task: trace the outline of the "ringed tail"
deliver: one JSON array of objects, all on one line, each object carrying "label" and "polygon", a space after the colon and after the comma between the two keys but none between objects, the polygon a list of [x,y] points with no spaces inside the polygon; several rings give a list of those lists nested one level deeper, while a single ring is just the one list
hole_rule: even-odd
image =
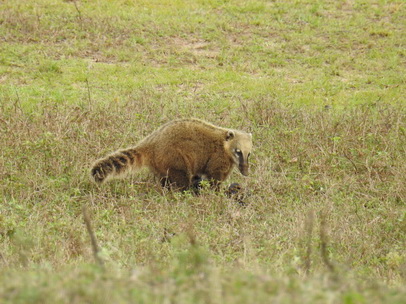
[{"label": "ringed tail", "polygon": [[98,184],[102,183],[108,179],[122,175],[128,172],[132,169],[142,166],[141,155],[135,148],[130,148],[117,151],[107,156],[96,161],[93,165],[90,173],[93,180]]}]

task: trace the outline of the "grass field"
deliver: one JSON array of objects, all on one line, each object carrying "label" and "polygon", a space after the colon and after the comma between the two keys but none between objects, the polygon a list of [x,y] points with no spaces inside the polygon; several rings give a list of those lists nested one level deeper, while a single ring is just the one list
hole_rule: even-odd
[{"label": "grass field", "polygon": [[[404,1],[364,0],[313,1],[195,0],[39,1],[2,0],[0,7],[0,303],[406,303],[406,23],[406,5]],[[131,146],[165,122],[182,117],[197,117],[221,126],[252,132],[254,145],[250,176],[245,178],[235,171],[226,183],[240,182],[246,191],[245,208],[223,194],[204,189],[200,196],[163,191],[148,171],[142,170],[133,176],[98,187],[89,181],[89,167],[93,161],[117,149]],[[82,211],[87,213],[99,250],[96,259]]]}]

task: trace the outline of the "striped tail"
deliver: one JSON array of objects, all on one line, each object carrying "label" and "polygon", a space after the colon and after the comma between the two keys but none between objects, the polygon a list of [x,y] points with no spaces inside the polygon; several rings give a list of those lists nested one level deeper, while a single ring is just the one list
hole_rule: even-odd
[{"label": "striped tail", "polygon": [[100,184],[107,180],[111,178],[116,177],[123,175],[132,169],[142,166],[141,155],[135,148],[131,148],[127,149],[121,150],[114,152],[114,153],[96,161],[93,165],[91,171],[91,177],[96,183]]}]

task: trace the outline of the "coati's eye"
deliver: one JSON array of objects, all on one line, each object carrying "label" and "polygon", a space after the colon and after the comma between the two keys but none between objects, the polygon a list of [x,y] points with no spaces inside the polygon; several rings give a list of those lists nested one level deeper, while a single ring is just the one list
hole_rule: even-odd
[{"label": "coati's eye", "polygon": [[242,155],[242,151],[239,149],[235,149],[234,152],[238,155]]}]

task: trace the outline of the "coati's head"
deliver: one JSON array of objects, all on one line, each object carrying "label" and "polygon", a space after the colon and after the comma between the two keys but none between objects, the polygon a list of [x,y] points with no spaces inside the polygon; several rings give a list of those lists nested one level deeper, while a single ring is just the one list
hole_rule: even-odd
[{"label": "coati's head", "polygon": [[249,167],[248,159],[250,155],[252,148],[252,134],[234,130],[228,130],[226,136],[225,148],[231,155],[235,163],[238,167],[242,175],[247,176]]}]

